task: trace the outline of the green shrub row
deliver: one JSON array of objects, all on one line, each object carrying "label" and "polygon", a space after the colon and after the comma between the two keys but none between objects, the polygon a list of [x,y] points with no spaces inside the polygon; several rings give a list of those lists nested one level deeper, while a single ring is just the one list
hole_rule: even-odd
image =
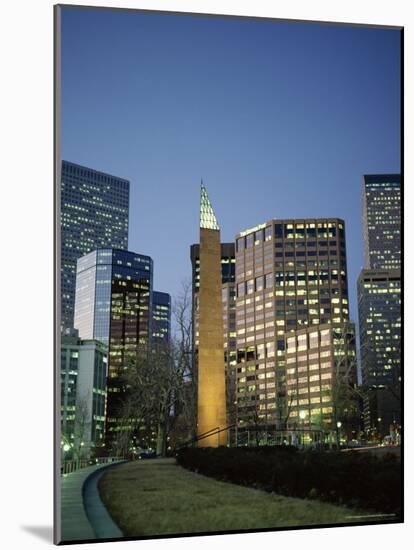
[{"label": "green shrub row", "polygon": [[177,463],[188,469],[217,479],[293,497],[316,499],[382,513],[401,515],[401,461],[393,454],[378,456],[369,453],[347,452],[318,452],[312,451],[298,452],[296,448],[285,447],[233,448],[219,447],[221,448],[188,448],[180,450],[177,455]]}]

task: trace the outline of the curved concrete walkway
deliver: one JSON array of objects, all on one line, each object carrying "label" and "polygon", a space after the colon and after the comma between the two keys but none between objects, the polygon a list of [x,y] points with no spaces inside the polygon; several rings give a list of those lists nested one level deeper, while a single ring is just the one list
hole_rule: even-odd
[{"label": "curved concrete walkway", "polygon": [[61,477],[61,508],[60,512],[61,524],[59,542],[86,541],[101,538],[116,538],[123,537],[122,533],[114,523],[100,499],[97,487],[98,480],[107,468],[113,467],[124,462],[124,461],[114,463],[87,467]]},{"label": "curved concrete walkway", "polygon": [[128,461],[121,461],[114,464],[107,465],[93,472],[85,481],[83,485],[83,501],[87,517],[94,530],[95,538],[100,539],[122,538],[124,534],[115,523],[106,508],[100,497],[98,486],[99,481],[103,474],[110,468]]}]

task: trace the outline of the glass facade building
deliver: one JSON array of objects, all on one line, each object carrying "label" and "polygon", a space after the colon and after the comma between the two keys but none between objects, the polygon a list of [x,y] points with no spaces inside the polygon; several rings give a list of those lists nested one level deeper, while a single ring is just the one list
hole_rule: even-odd
[{"label": "glass facade building", "polygon": [[389,433],[390,424],[401,423],[400,403],[401,349],[401,282],[399,270],[363,270],[358,280],[358,302],[360,333],[360,351],[363,383],[370,395],[369,404],[366,408],[365,429],[374,429],[383,435]]},{"label": "glass facade building", "polygon": [[76,275],[76,263],[79,258],[97,248],[110,247],[128,249],[129,190],[130,184],[128,180],[117,177],[69,162],[62,161],[60,209],[61,213],[61,322],[62,328],[73,328]]},{"label": "glass facade building", "polygon": [[236,235],[236,276],[237,296],[236,300],[237,400],[237,417],[240,425],[250,424],[252,418],[264,425],[285,428],[287,400],[286,385],[286,336],[290,333],[316,325],[340,326],[349,319],[345,225],[342,219],[330,218],[326,219],[304,219],[272,220]]},{"label": "glass facade building", "polygon": [[362,378],[367,395],[364,408],[365,414],[365,428],[385,436],[394,430],[394,425],[401,423],[401,397],[400,393],[401,373],[401,252],[401,176],[397,173],[383,175],[363,175],[362,198],[363,222],[365,253],[365,268],[360,274],[357,285],[360,332],[360,349]]},{"label": "glass facade building", "polygon": [[365,269],[399,269],[401,265],[401,176],[397,174],[386,174],[384,175],[367,175],[363,176],[362,194],[363,224],[365,252]]},{"label": "glass facade building", "polygon": [[93,447],[103,443],[105,422],[106,383],[108,354],[106,345],[96,340],[79,338],[78,331],[72,330],[68,331],[62,336],[61,349],[61,434],[62,442],[70,447],[71,458],[88,457]]},{"label": "glass facade building", "polygon": [[170,341],[171,333],[171,298],[169,294],[161,292],[154,291],[152,295],[152,343],[155,345],[166,344]]},{"label": "glass facade building", "polygon": [[108,360],[107,405],[107,415],[106,428],[108,438],[117,427],[119,409],[122,405],[122,393],[120,389],[120,381],[123,370],[134,361],[139,353],[146,353],[150,345],[152,330],[151,326],[153,263],[150,257],[119,249],[107,248],[94,251],[80,258],[77,263],[76,292],[74,323],[81,338],[98,340],[109,346]]}]

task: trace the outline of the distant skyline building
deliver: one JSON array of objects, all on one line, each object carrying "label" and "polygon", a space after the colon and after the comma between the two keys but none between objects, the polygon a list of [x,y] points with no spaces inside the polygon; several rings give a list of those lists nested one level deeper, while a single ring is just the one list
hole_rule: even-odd
[{"label": "distant skyline building", "polygon": [[138,354],[148,352],[152,333],[151,327],[153,264],[151,257],[119,249],[107,248],[94,251],[80,258],[77,263],[75,314],[74,322],[81,338],[99,340],[109,347],[108,365],[106,434],[108,441],[113,440],[123,421],[120,411],[122,404],[122,375],[124,368],[136,360]]},{"label": "distant skyline building", "polygon": [[[197,444],[201,447],[215,447],[227,444],[228,438],[227,429],[224,349],[222,290],[222,278],[220,230],[205,187],[201,183],[200,198],[200,249],[198,307],[198,327],[197,396],[197,434],[200,438]],[[207,436],[211,431],[212,435]]]},{"label": "distant skyline building", "polygon": [[61,430],[62,442],[71,446],[72,458],[79,458],[79,456],[89,456],[92,448],[103,443],[104,439],[107,366],[108,353],[107,346],[101,342],[93,339],[82,340],[79,336],[77,330],[67,330],[62,337],[61,356]]},{"label": "distant skyline building", "polygon": [[286,369],[286,337],[300,329],[327,324],[337,327],[349,321],[349,309],[345,231],[344,221],[336,218],[298,219],[272,220],[242,232],[236,235],[236,280],[237,288],[236,311],[237,351],[237,412],[239,428],[257,425],[284,428],[287,408]]},{"label": "distant skyline building", "polygon": [[63,160],[61,178],[61,202],[60,206],[61,224],[61,324],[62,328],[73,328],[76,276],[76,263],[79,258],[98,248],[110,247],[128,249],[129,199],[130,182],[128,180]]},{"label": "distant skyline building", "polygon": [[399,270],[363,270],[359,277],[357,286],[360,335],[360,349],[362,378],[363,384],[369,392],[370,399],[365,411],[365,428],[374,429],[383,435],[389,434],[390,424],[401,423],[401,397],[400,393],[401,375],[401,279]]},{"label": "distant skyline building", "polygon": [[381,175],[364,175],[362,185],[362,210],[364,239],[365,269],[399,269],[401,264],[401,174],[383,174]]},{"label": "distant skyline building", "polygon": [[171,337],[171,297],[168,293],[153,291],[152,296],[152,320],[151,324],[152,336],[152,344],[156,345],[169,344]]},{"label": "distant skyline building", "polygon": [[[222,291],[223,321],[224,351],[224,355],[226,374],[227,424],[232,425],[235,421],[234,400],[235,402],[235,391],[236,343],[235,310],[235,243],[221,243],[221,269]],[[200,280],[200,244],[193,244],[190,248],[190,255],[192,266],[192,305],[193,337],[194,349],[196,357],[198,352],[199,322],[199,293],[198,295]]]},{"label": "distant skyline building", "polygon": [[365,428],[385,435],[390,433],[390,426],[401,422],[401,397],[400,393],[401,375],[401,266],[402,259],[401,242],[401,176],[397,174],[363,175],[362,200],[362,210],[365,252],[365,266],[358,279],[357,286],[360,333],[360,350],[362,379],[368,396],[365,401]]}]

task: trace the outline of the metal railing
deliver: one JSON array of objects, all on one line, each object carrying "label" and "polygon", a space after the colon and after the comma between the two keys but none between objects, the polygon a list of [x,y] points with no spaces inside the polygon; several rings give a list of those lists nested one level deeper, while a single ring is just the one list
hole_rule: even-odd
[{"label": "metal railing", "polygon": [[240,428],[239,426],[231,435],[231,446],[237,447],[242,446],[278,446],[291,445],[304,448],[305,442],[308,447],[321,448],[325,444],[324,437],[324,433],[321,429],[313,428],[277,429],[246,427]]},{"label": "metal railing", "polygon": [[83,459],[63,461],[61,464],[61,475],[66,475],[74,472],[80,469],[90,466],[108,464],[125,460],[124,457],[101,457],[93,459]]},{"label": "metal railing", "polygon": [[181,445],[173,450],[178,451],[182,449],[196,444],[197,442],[206,438],[212,437],[219,434],[224,431],[228,431],[235,427],[235,424],[221,428],[218,426],[209,430],[209,431],[203,433],[192,438],[186,442]]}]

